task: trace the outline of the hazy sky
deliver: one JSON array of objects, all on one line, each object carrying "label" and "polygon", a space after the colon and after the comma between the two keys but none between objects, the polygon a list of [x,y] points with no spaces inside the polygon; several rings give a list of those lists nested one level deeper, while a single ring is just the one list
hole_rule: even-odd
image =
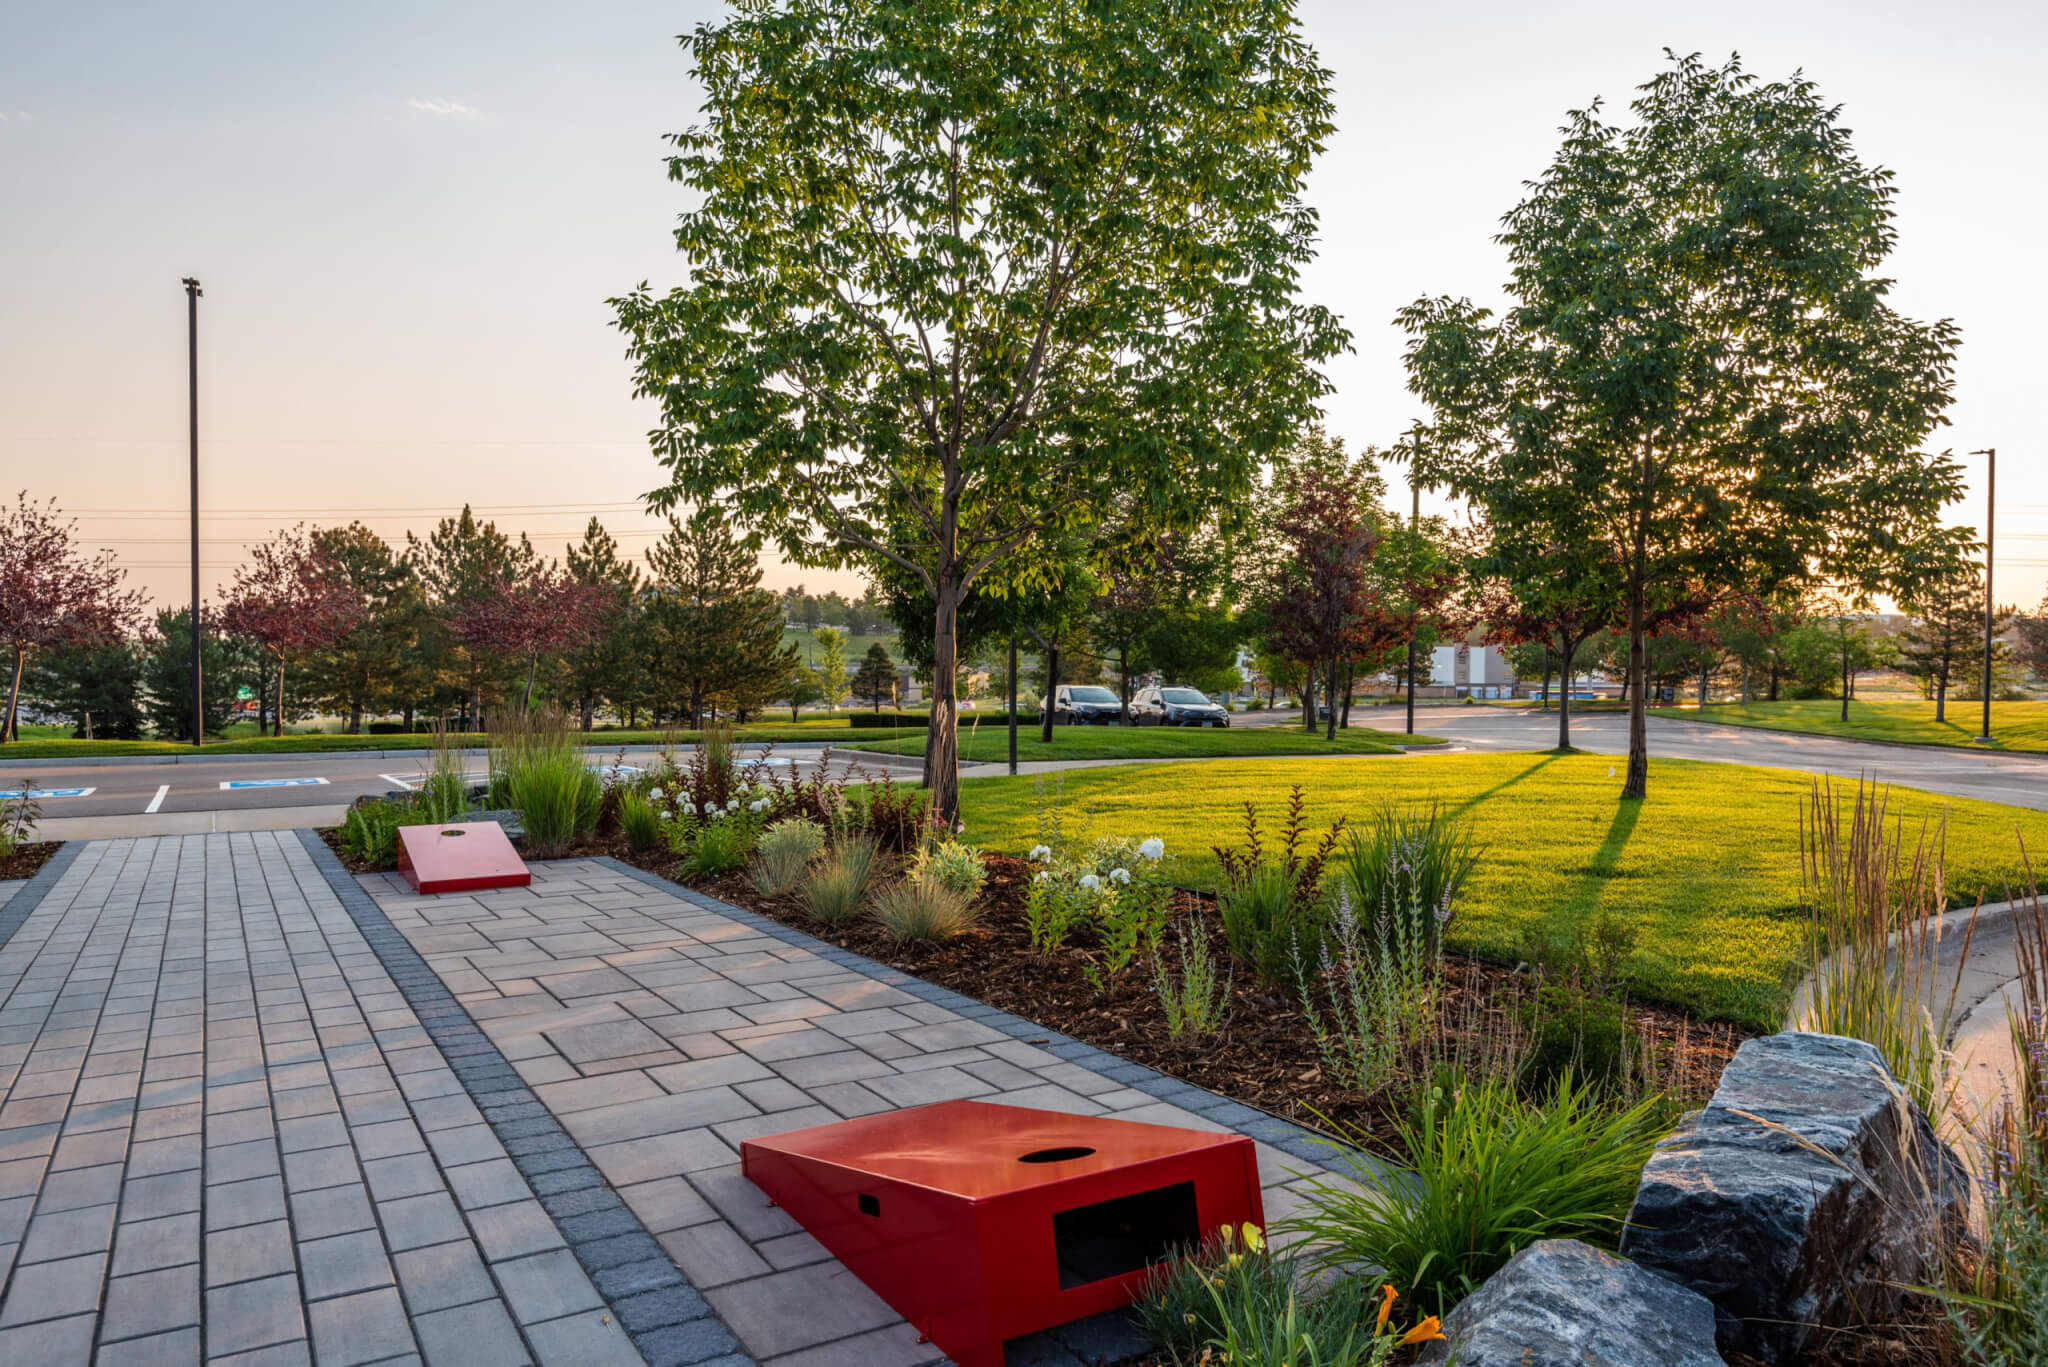
[{"label": "hazy sky", "polygon": [[[200,276],[205,577],[222,581],[244,543],[281,524],[362,519],[394,541],[468,500],[557,553],[595,511],[637,552],[652,525],[635,503],[659,479],[605,299],[646,278],[663,287],[681,277],[668,229],[684,198],[663,176],[661,135],[693,122],[698,94],[673,37],[723,7],[711,4],[58,4],[0,1],[0,486],[56,497],[161,600],[180,598],[185,570],[185,303],[179,277]],[[1413,5],[1304,0],[1304,27],[1335,75],[1340,127],[1311,184],[1325,238],[1308,290],[1346,318],[1356,349],[1333,364],[1329,427],[1355,445],[1392,439],[1420,410],[1404,388],[1393,311],[1425,291],[1494,300],[1505,274],[1496,221],[1553,153],[1561,114],[1597,96],[1616,109],[1662,65],[1661,48],[1742,55],[1752,71],[1773,78],[1802,66],[1845,111],[1860,154],[1898,172],[1897,306],[1917,317],[1953,316],[1964,330],[1956,402],[1936,446],[2001,448],[1999,597],[2038,603],[2048,568],[2048,414],[2040,400],[2041,225],[2048,203],[2047,7],[2020,3],[1634,3]],[[1954,519],[1982,526],[1982,459],[1969,459],[1974,491]]]}]

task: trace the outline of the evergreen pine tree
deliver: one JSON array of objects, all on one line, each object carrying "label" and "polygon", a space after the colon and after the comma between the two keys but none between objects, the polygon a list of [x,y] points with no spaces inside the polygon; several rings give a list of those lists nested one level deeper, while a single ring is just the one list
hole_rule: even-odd
[{"label": "evergreen pine tree", "polygon": [[856,696],[870,701],[873,711],[878,712],[882,701],[892,698],[896,674],[894,663],[885,647],[879,641],[870,645],[854,678],[854,692]]}]

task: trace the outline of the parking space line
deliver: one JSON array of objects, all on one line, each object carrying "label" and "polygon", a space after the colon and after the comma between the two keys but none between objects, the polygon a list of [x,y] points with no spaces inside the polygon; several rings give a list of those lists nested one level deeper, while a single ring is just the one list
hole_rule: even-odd
[{"label": "parking space line", "polygon": [[170,785],[166,784],[159,787],[154,796],[145,809],[145,814],[153,814],[159,811],[164,800],[170,790]]},{"label": "parking space line", "polygon": [[406,778],[389,774],[379,774],[378,777],[400,788],[410,791],[414,791],[414,784]]},{"label": "parking space line", "polygon": [[241,790],[309,786],[323,786],[328,784],[329,780],[323,777],[247,780],[224,780],[219,783],[220,790]]}]

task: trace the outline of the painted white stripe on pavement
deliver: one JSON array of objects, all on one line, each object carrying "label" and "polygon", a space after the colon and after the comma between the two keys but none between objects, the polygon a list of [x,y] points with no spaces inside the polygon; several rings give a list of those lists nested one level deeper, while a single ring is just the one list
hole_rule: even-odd
[{"label": "painted white stripe on pavement", "polygon": [[0,791],[0,799],[24,799],[37,800],[61,798],[80,798],[88,796],[97,790],[92,787],[80,787],[78,788],[58,788],[20,789],[8,791]]},{"label": "painted white stripe on pavement", "polygon": [[166,784],[161,786],[145,809],[145,814],[153,814],[159,811],[164,800],[170,790],[170,785]]},{"label": "painted white stripe on pavement", "polygon": [[238,790],[328,785],[329,780],[323,777],[302,778],[221,781],[219,785],[221,790]]},{"label": "painted white stripe on pavement", "polygon": [[400,788],[410,791],[414,791],[414,784],[409,780],[403,777],[386,774],[379,774],[378,777]]}]

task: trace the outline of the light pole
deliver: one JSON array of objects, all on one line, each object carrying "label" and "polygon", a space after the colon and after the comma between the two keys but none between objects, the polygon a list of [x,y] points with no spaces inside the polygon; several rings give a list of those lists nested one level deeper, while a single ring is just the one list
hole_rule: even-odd
[{"label": "light pole", "polygon": [[[1415,731],[1415,711],[1416,689],[1415,677],[1417,624],[1411,603],[1410,633],[1407,645],[1405,733],[1412,736]],[[1419,485],[1414,480],[1411,464],[1411,532],[1419,528]]]},{"label": "light pole", "polygon": [[191,580],[190,647],[192,742],[195,747],[203,747],[203,682],[202,678],[199,525],[199,486],[197,334],[197,301],[203,291],[197,278],[187,277],[181,281],[188,296],[188,370],[189,392]]},{"label": "light pole", "polygon": [[1992,666],[1994,641],[1993,574],[1993,553],[1995,522],[1995,490],[1996,448],[1988,448],[1970,453],[1987,456],[1987,489],[1985,563],[1984,567],[1985,597],[1982,692],[1982,729],[1974,743],[1992,744],[1991,707],[1993,688]]}]

